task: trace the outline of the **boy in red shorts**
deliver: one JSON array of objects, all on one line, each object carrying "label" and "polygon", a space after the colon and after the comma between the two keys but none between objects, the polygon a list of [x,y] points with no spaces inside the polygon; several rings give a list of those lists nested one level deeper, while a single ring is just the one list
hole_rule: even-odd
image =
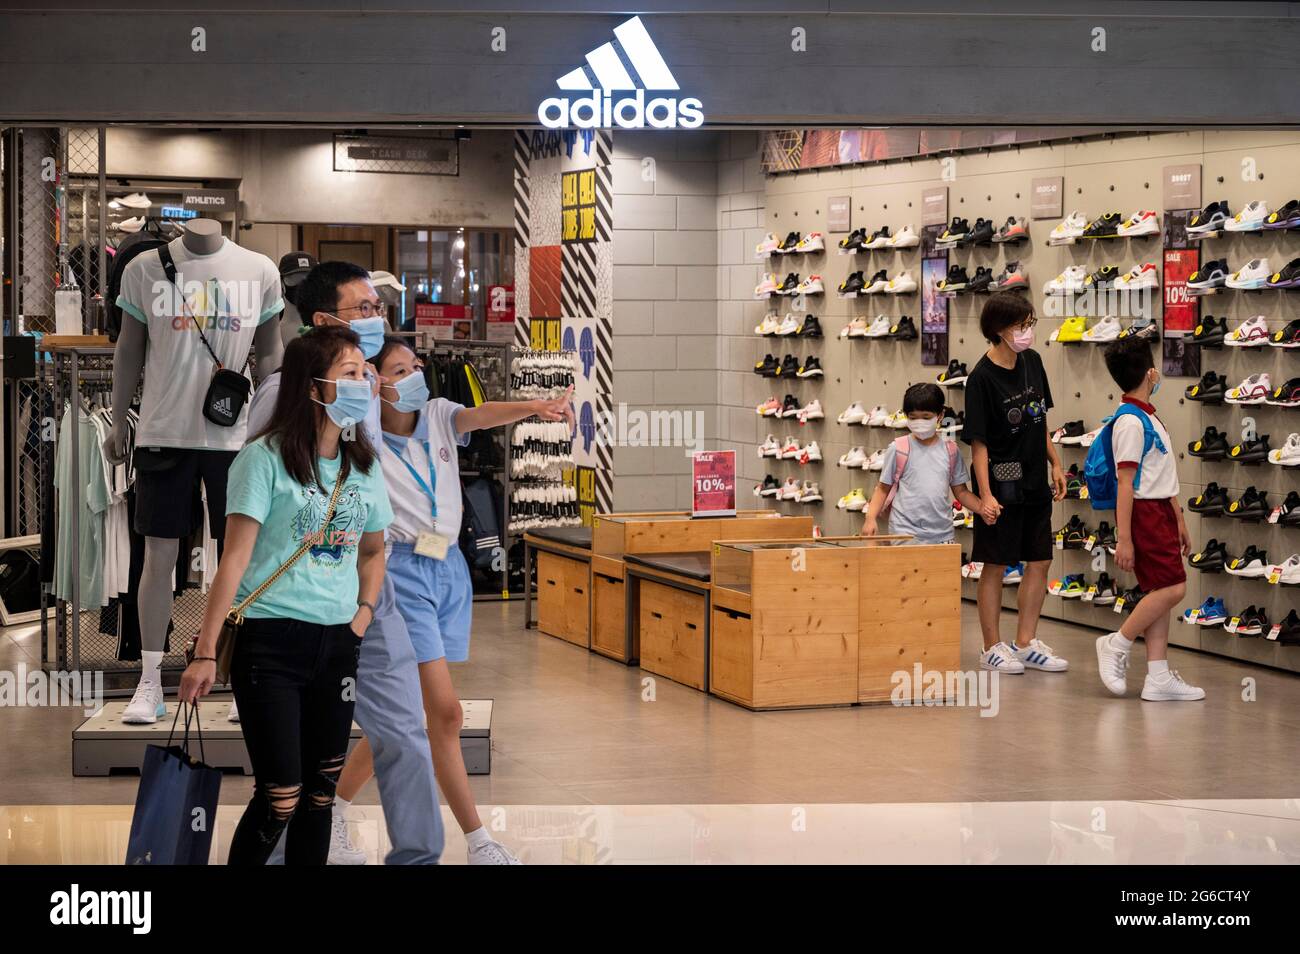
[{"label": "boy in red shorts", "polygon": [[[1123,401],[1141,413],[1126,413],[1115,418],[1110,432],[1118,485],[1116,562],[1121,569],[1135,572],[1140,589],[1147,594],[1134,608],[1119,631],[1098,638],[1096,645],[1101,680],[1116,696],[1125,694],[1128,662],[1136,638],[1141,635],[1146,643],[1148,670],[1140,697],[1147,701],[1203,700],[1204,689],[1188,685],[1167,663],[1167,650],[1171,611],[1183,600],[1187,588],[1183,559],[1190,551],[1191,543],[1178,501],[1179,483],[1171,438],[1150,402],[1161,382],[1148,342],[1134,338],[1121,339],[1108,346],[1104,356],[1109,373],[1124,393]],[[1149,448],[1146,424],[1155,434]]]}]

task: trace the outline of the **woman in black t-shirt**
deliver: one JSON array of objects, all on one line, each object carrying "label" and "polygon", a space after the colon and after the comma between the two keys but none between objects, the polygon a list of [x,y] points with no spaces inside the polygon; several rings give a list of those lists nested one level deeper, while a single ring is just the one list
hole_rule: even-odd
[{"label": "woman in black t-shirt", "polygon": [[[966,383],[964,440],[972,446],[972,472],[981,501],[980,518],[975,521],[972,560],[984,564],[978,587],[978,606],[984,646],[981,668],[1018,674],[1029,668],[1060,672],[1069,666],[1036,636],[1052,554],[1052,501],[1064,498],[1066,485],[1060,462],[1047,430],[1047,411],[1054,405],[1041,357],[1032,348],[1036,321],[1031,303],[1011,291],[993,295],[981,310],[980,327],[991,346],[971,372]],[[1019,624],[1014,647],[1003,642],[999,630],[1004,573],[1022,562],[1025,566],[1018,596]]]}]

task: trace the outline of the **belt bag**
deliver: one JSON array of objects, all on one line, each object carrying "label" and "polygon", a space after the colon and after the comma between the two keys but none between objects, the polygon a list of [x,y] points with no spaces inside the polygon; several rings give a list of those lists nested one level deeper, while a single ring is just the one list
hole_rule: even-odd
[{"label": "belt bag", "polygon": [[[177,282],[177,271],[168,246],[164,244],[157,249],[164,272],[177,291],[183,309],[193,321],[202,342],[216,366],[203,400],[202,413],[205,419],[219,426],[230,427],[237,423],[247,402],[251,387],[251,383],[242,371],[236,372],[224,366],[205,336],[201,325],[185,303],[183,291]],[[244,370],[249,366],[246,359]]]},{"label": "belt bag", "polygon": [[990,461],[989,470],[990,489],[993,495],[1002,504],[1013,504],[1023,502],[1023,490],[1024,472],[1022,463],[1018,461],[994,462]]}]

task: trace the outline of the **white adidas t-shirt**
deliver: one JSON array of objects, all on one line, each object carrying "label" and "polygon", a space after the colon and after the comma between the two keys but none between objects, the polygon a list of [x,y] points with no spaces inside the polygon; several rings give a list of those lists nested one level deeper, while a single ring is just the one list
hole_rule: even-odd
[{"label": "white adidas t-shirt", "polygon": [[[1169,433],[1150,406],[1139,408],[1147,412],[1155,432],[1168,453],[1162,453],[1153,442],[1151,449],[1141,460],[1140,481],[1133,498],[1141,500],[1167,499],[1177,496],[1180,491],[1174,448]],[[1117,467],[1125,463],[1137,463],[1142,454],[1144,433],[1141,421],[1133,414],[1125,414],[1116,419],[1112,427],[1112,450]]]},{"label": "white adidas t-shirt", "polygon": [[[156,251],[147,251],[134,258],[124,270],[118,304],[124,312],[147,325],[148,339],[136,445],[140,447],[171,447],[238,451],[246,440],[247,407],[234,427],[222,427],[202,416],[202,403],[216,366],[172,284],[167,279]],[[244,368],[258,326],[284,309],[278,267],[265,256],[226,240],[219,251],[205,256],[193,255],[179,238],[168,244],[187,307],[203,326],[203,332],[223,366],[237,372]]]}]

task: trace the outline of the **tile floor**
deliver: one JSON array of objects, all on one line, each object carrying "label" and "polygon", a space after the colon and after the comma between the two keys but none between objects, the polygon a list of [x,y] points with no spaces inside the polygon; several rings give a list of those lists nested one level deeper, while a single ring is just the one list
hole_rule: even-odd
[{"label": "tile floor", "polygon": [[[1093,860],[1137,861],[1133,845],[1106,844],[1084,821],[1091,809],[1111,803],[1133,827],[1184,832],[1217,818],[1269,835],[1294,855],[1300,790],[1300,677],[1175,649],[1171,664],[1208,693],[1203,703],[1143,703],[1136,696],[1145,665],[1141,647],[1135,652],[1130,698],[1114,699],[1099,685],[1092,646],[1096,631],[1045,622],[1040,635],[1073,663],[1067,675],[1033,672],[1000,680],[997,716],[986,719],[977,708],[863,707],[754,713],[643,673],[523,628],[520,603],[476,605],[473,662],[453,667],[453,678],[464,697],[495,699],[492,774],[470,780],[480,802],[532,818],[553,815],[537,858],[584,860],[694,860],[698,841],[683,833],[692,825],[741,833],[755,817],[777,830],[799,806],[823,819],[845,819],[863,832],[904,823],[897,836],[864,834],[851,850],[891,852],[903,843],[924,845],[923,856],[946,860],[1057,857],[1077,852]],[[73,778],[70,773],[70,733],[83,718],[79,709],[0,708],[0,804],[31,813],[35,806],[89,806],[118,835],[135,797],[135,777]],[[700,850],[711,860],[792,860],[839,857],[834,840],[804,849],[816,839],[771,842],[738,836]],[[983,843],[975,819],[1001,817],[1024,802],[1041,829],[1029,848]],[[590,824],[617,831],[630,818],[673,834],[657,859],[654,839],[585,842],[569,829]],[[29,627],[0,632],[0,670],[39,666],[38,637]],[[222,791],[223,815],[234,817],[251,790],[250,779],[227,774]],[[964,606],[963,663],[976,665],[978,634],[973,605]],[[1224,858],[1222,850],[1171,838],[1169,856]],[[356,801],[363,822],[382,833],[373,782]],[[941,825],[945,837],[926,835],[930,825]],[[1246,701],[1246,680],[1253,680],[1254,701]],[[368,841],[379,852],[381,833]]]}]

